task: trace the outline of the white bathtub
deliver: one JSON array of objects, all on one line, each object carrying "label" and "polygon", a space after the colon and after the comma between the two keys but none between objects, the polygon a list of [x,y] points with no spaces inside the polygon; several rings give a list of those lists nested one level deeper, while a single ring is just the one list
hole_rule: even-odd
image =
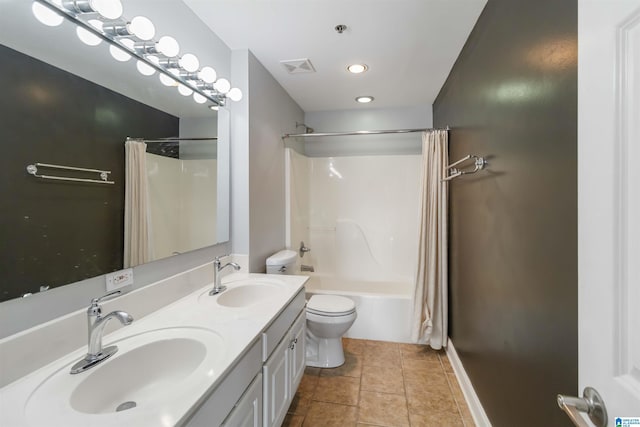
[{"label": "white bathtub", "polygon": [[413,305],[412,301],[414,284],[408,282],[402,283],[372,282],[345,280],[338,278],[315,275],[311,275],[306,284],[306,292],[308,296],[315,294],[331,294],[345,296],[351,298],[356,303],[357,318],[353,325],[345,335],[346,337],[397,342],[410,342],[410,324]]}]

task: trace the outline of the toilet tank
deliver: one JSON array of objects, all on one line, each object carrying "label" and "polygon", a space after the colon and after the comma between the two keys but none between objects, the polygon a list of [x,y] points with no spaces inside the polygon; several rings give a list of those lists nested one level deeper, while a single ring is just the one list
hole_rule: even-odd
[{"label": "toilet tank", "polygon": [[296,252],[292,250],[282,250],[271,256],[266,260],[266,270],[267,274],[294,274],[297,256]]}]

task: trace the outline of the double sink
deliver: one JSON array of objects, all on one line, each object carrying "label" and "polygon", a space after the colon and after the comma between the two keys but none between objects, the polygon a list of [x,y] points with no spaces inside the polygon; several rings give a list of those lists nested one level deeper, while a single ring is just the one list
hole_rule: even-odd
[{"label": "double sink", "polygon": [[119,350],[115,355],[87,371],[76,375],[69,374],[69,367],[80,357],[84,349],[73,353],[0,390],[2,406],[13,400],[17,406],[11,405],[11,414],[0,415],[1,426],[5,415],[11,415],[5,420],[10,426],[12,421],[23,420],[19,425],[99,425],[171,426],[182,423],[196,409],[203,396],[212,390],[237,359],[302,286],[305,278],[273,278],[266,275],[250,275],[251,277],[226,283],[228,289],[219,295],[209,296],[209,287],[204,288],[105,337],[105,344],[117,344]]}]

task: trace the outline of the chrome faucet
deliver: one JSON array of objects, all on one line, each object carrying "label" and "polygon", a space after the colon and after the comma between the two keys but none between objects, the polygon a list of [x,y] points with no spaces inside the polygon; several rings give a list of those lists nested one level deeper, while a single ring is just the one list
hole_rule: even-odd
[{"label": "chrome faucet", "polygon": [[72,366],[70,373],[75,374],[83,372],[91,368],[110,357],[118,351],[118,347],[114,345],[102,349],[102,338],[106,324],[112,319],[116,318],[124,325],[130,325],[133,321],[133,317],[129,314],[123,311],[114,311],[104,316],[101,315],[102,311],[99,303],[106,299],[109,299],[121,294],[121,290],[106,294],[101,297],[92,299],[91,304],[87,311],[88,329],[88,351],[85,357]]},{"label": "chrome faucet", "polygon": [[222,266],[220,259],[230,255],[222,255],[215,258],[213,263],[214,271],[214,287],[209,293],[209,295],[216,295],[222,292],[228,288],[221,285],[221,279],[220,272],[227,267],[232,266],[237,272],[241,267],[236,263],[230,262]]}]

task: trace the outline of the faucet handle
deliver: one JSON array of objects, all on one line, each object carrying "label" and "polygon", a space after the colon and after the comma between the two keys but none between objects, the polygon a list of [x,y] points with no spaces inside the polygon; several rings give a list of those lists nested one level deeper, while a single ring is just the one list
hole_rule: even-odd
[{"label": "faucet handle", "polygon": [[215,257],[213,262],[215,267],[216,266],[219,267],[221,263],[221,259],[227,257],[231,255],[227,254],[224,254]]},{"label": "faucet handle", "polygon": [[121,290],[117,290],[112,292],[111,292],[104,295],[100,297],[94,298],[91,301],[91,307],[89,308],[97,308],[99,303],[105,300],[108,300],[113,298],[116,296],[121,294],[122,292]]}]

